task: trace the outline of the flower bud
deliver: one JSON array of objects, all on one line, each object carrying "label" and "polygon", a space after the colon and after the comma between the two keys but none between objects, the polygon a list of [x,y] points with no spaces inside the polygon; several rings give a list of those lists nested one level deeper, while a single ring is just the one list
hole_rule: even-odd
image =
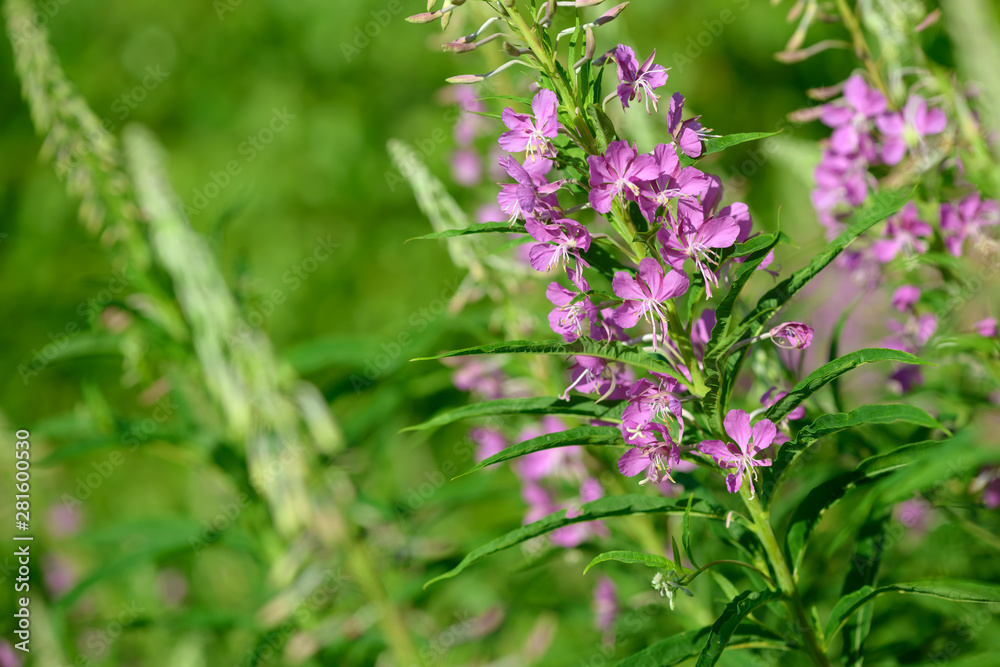
[{"label": "flower bud", "polygon": [[811,344],[813,336],[813,329],[803,323],[797,322],[786,322],[770,330],[769,336],[778,346],[787,349],[805,349]]}]

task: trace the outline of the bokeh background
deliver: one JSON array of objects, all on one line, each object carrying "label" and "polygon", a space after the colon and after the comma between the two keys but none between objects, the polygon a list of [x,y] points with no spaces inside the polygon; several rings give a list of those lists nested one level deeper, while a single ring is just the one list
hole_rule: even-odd
[{"label": "bokeh background", "polygon": [[[6,441],[20,427],[32,430],[34,558],[31,576],[37,665],[198,666],[272,664],[339,665],[390,664],[384,612],[393,607],[426,664],[608,665],[665,633],[711,621],[709,607],[690,607],[680,620],[646,605],[651,594],[643,577],[623,576],[618,582],[629,609],[616,646],[603,645],[591,608],[592,579],[578,576],[590,553],[553,553],[528,567],[521,553],[496,559],[426,591],[421,586],[474,546],[521,523],[525,507],[509,470],[448,481],[473,462],[465,425],[401,435],[398,431],[468,397],[452,388],[450,367],[407,359],[491,339],[492,304],[483,303],[454,318],[442,307],[463,277],[442,243],[404,241],[432,231],[385,148],[393,137],[410,143],[470,215],[494,192],[488,172],[477,187],[458,187],[450,177],[455,111],[444,78],[481,67],[484,61],[441,53],[439,30],[405,23],[404,16],[423,10],[423,0],[70,1],[39,3],[65,74],[114,134],[135,121],[150,128],[166,148],[168,174],[189,211],[190,226],[207,242],[246,319],[256,312],[280,359],[320,390],[343,432],[343,451],[316,459],[319,471],[347,475],[351,492],[334,499],[360,553],[334,548],[322,554],[280,536],[270,525],[266,505],[246,483],[237,448],[192,415],[197,407],[177,397],[169,379],[145,384],[127,377],[119,347],[108,334],[136,284],[78,219],[78,206],[45,158],[16,76],[9,44],[0,49],[0,400]],[[616,23],[599,32],[601,50],[624,41],[672,69],[667,89],[684,92],[690,109],[721,134],[785,128],[782,150],[761,154],[750,143],[711,160],[711,170],[727,178],[731,199],[747,200],[759,227],[787,231],[797,242],[781,260],[795,266],[823,241],[807,196],[823,127],[783,123],[787,113],[812,104],[804,90],[845,80],[855,63],[849,52],[833,51],[792,66],[774,60],[791,33],[783,7],[758,0],[636,0]],[[0,631],[13,636],[11,548],[0,551]],[[356,555],[370,562],[383,598],[374,602],[349,568]],[[925,37],[929,53],[951,66],[946,34],[936,26]],[[319,566],[310,585],[296,575],[308,560]],[[4,471],[0,491],[10,497],[12,475]],[[3,501],[4,536],[14,510]],[[122,438],[142,432],[134,449]]]}]

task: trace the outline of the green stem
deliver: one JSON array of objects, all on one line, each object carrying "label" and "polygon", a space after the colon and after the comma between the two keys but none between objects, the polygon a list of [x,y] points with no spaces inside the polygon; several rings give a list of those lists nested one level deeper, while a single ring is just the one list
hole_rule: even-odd
[{"label": "green stem", "polygon": [[713,566],[721,564],[727,564],[736,565],[753,571],[767,581],[772,588],[778,587],[773,580],[765,573],[761,570],[749,564],[742,561],[725,559],[721,559],[708,563],[697,570],[684,580],[684,584],[687,584],[694,580],[699,575]]},{"label": "green stem", "polygon": [[678,350],[684,360],[691,378],[691,393],[697,396],[704,397],[709,391],[705,384],[704,377],[700,369],[691,344],[689,331],[685,330],[681,323],[680,318],[673,300],[668,300],[665,304],[669,326],[674,333],[671,340],[677,344]]},{"label": "green stem", "polygon": [[751,515],[754,525],[752,529],[760,540],[774,572],[778,587],[784,595],[786,604],[803,632],[803,643],[817,665],[821,667],[831,667],[831,663],[823,648],[810,618],[806,611],[793,576],[776,538],[770,523],[768,513],[761,504],[758,497],[751,497],[748,483],[741,487],[740,493]]},{"label": "green stem", "polygon": [[891,100],[890,94],[865,38],[862,28],[855,15],[848,5],[846,0],[836,0],[838,9],[846,28],[851,33],[857,55],[861,58],[873,82],[887,98]]}]

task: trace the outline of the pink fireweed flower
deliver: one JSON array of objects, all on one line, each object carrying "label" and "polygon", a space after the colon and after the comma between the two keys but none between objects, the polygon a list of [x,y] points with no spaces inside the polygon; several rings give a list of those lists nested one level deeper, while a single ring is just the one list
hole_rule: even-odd
[{"label": "pink fireweed flower", "polygon": [[489,400],[501,398],[504,394],[504,386],[507,381],[506,375],[496,365],[493,361],[482,361],[467,357],[442,359],[442,364],[456,368],[451,378],[455,387],[462,391],[467,391],[480,398]]},{"label": "pink fireweed flower", "polygon": [[[562,335],[566,342],[575,342],[584,332],[584,325],[589,321],[592,327],[602,322],[598,310],[589,297],[578,298],[583,293],[589,290],[589,284],[581,276],[579,280],[578,291],[573,291],[555,282],[550,283],[546,291],[546,296],[556,307],[549,314],[548,319],[550,326],[555,333]],[[571,280],[574,276],[570,272]]]},{"label": "pink fireweed flower", "polygon": [[712,298],[712,286],[718,286],[718,277],[709,265],[720,262],[716,251],[733,246],[740,232],[739,224],[731,217],[712,217],[699,203],[682,200],[678,203],[676,224],[668,224],[656,234],[661,246],[660,253],[666,263],[675,270],[682,271],[685,260],[689,258],[693,260],[696,268],[701,274],[705,283],[707,297]]},{"label": "pink fireweed flower", "polygon": [[665,274],[659,262],[648,257],[641,260],[637,277],[632,277],[629,273],[622,271],[616,272],[613,281],[614,293],[626,301],[614,311],[614,322],[625,329],[635,327],[640,318],[644,318],[653,325],[653,346],[656,350],[658,340],[657,322],[661,323],[661,330],[666,330],[666,322],[662,304],[667,300],[682,295],[687,292],[689,285],[688,277],[682,272],[670,270]]},{"label": "pink fireweed flower", "polygon": [[682,121],[685,99],[680,93],[675,93],[671,98],[670,104],[667,116],[668,130],[674,139],[676,144],[684,154],[691,158],[701,157],[703,150],[702,140],[708,136],[708,131],[700,123],[700,116]]},{"label": "pink fireweed flower", "polygon": [[605,155],[592,155],[587,157],[590,170],[589,183],[592,189],[589,194],[589,202],[596,212],[604,214],[610,212],[615,196],[624,195],[627,200],[638,201],[641,187],[647,183],[659,177],[660,173],[657,163],[652,155],[638,153],[637,149],[624,141],[615,141],[610,143]]},{"label": "pink fireweed flower", "polygon": [[510,130],[499,137],[499,145],[508,152],[516,152],[525,151],[529,162],[554,155],[549,139],[556,137],[561,126],[558,120],[558,97],[549,89],[540,89],[531,102],[534,116],[514,112],[511,108],[507,107],[501,112],[501,119]]},{"label": "pink fireweed flower", "polygon": [[[586,472],[582,459],[582,446],[571,446],[544,450],[525,455],[512,463],[512,467],[522,480],[537,481],[546,478],[556,477],[575,480],[584,477]],[[565,423],[557,417],[549,415],[536,424],[525,428],[518,434],[519,442],[567,430]]]},{"label": "pink fireweed flower", "polygon": [[482,179],[483,168],[481,159],[478,153],[473,150],[460,148],[454,151],[451,156],[451,171],[453,180],[460,185],[467,187],[471,187],[477,185]]},{"label": "pink fireweed flower", "polygon": [[669,76],[665,67],[652,63],[655,56],[655,49],[644,63],[640,66],[633,50],[628,46],[619,44],[615,49],[612,54],[617,66],[618,77],[620,82],[617,88],[617,93],[624,109],[629,108],[629,101],[637,98],[641,101],[645,98],[646,110],[649,114],[649,105],[652,101],[654,111],[658,110],[657,106],[659,97],[653,93],[654,89],[659,88],[666,84]]},{"label": "pink fireweed flower", "polygon": [[705,197],[714,186],[713,180],[695,167],[681,167],[675,146],[671,144],[660,144],[655,147],[653,155],[659,171],[658,177],[641,188],[638,203],[645,217],[652,223],[655,219],[656,210],[667,207],[672,200],[688,197],[695,198]]},{"label": "pink fireweed flower", "polygon": [[928,223],[919,219],[916,205],[912,202],[908,202],[900,212],[888,220],[885,231],[885,237],[875,242],[872,247],[874,256],[879,262],[884,264],[892,261],[902,251],[908,255],[914,252],[920,254],[927,252],[928,245],[925,239],[933,234],[933,229]]},{"label": "pink fireweed flower", "polygon": [[586,228],[578,222],[567,219],[556,219],[550,224],[545,224],[531,218],[525,223],[525,228],[529,235],[538,242],[529,248],[530,265],[537,271],[548,271],[558,265],[565,265],[568,260],[573,260],[573,266],[578,267],[580,263],[587,265],[578,253],[588,251],[590,247],[591,237]]},{"label": "pink fireweed flower", "polygon": [[965,239],[972,237],[975,241],[987,241],[981,228],[1000,224],[1000,204],[992,200],[983,201],[977,192],[964,198],[956,204],[943,203],[940,210],[941,229],[945,237],[946,248],[955,256],[961,256]]},{"label": "pink fireweed flower", "polygon": [[979,335],[989,338],[998,338],[998,322],[996,318],[986,318],[972,325]]},{"label": "pink fireweed flower", "polygon": [[947,125],[947,117],[941,109],[929,109],[926,100],[918,95],[911,95],[901,112],[882,114],[875,119],[876,125],[882,134],[882,147],[881,156],[884,163],[891,166],[899,163],[906,154],[908,147],[918,146],[925,137],[943,132]]},{"label": "pink fireweed flower", "polygon": [[668,424],[673,423],[677,425],[677,441],[683,438],[683,425],[681,404],[676,394],[680,392],[680,385],[672,378],[664,374],[652,372],[653,379],[641,378],[632,385],[627,394],[629,403],[622,415],[621,431],[627,444],[638,444],[648,437],[644,432],[647,426],[655,421]]},{"label": "pink fireweed flower", "polygon": [[909,285],[902,285],[894,293],[892,299],[892,304],[895,309],[900,312],[906,312],[912,309],[912,306],[919,301],[921,294],[921,290],[915,286]]},{"label": "pink fireweed flower", "polygon": [[724,426],[727,434],[734,440],[735,444],[718,440],[704,441],[698,445],[699,451],[712,457],[721,468],[736,470],[727,476],[727,488],[730,493],[736,493],[741,487],[744,473],[749,471],[748,480],[752,498],[755,493],[753,482],[756,477],[755,467],[769,467],[773,462],[769,459],[755,459],[754,456],[771,445],[775,438],[777,431],[774,423],[767,419],[761,420],[751,427],[749,414],[742,410],[730,410],[724,421]]},{"label": "pink fireweed flower", "polygon": [[0,639],[0,667],[22,667],[22,660],[10,643],[5,639]]},{"label": "pink fireweed flower", "polygon": [[[668,431],[663,424],[651,424],[648,428],[651,437],[645,442],[628,450],[619,460],[618,464],[619,472],[628,477],[633,477],[644,472],[647,476],[639,482],[641,486],[649,483],[658,484],[665,479],[671,479],[670,475],[672,467],[681,461],[679,452]],[[655,439],[654,433],[661,436],[662,440]]]},{"label": "pink fireweed flower", "polygon": [[911,314],[905,323],[901,323],[894,320],[887,321],[887,328],[895,334],[883,342],[884,346],[891,349],[896,349],[913,354],[917,354],[935,333],[938,325],[938,317],[932,314],[917,316]]},{"label": "pink fireweed flower", "polygon": [[847,80],[842,100],[825,105],[821,118],[822,122],[835,130],[829,145],[834,152],[844,155],[853,154],[864,148],[864,142],[872,143],[869,133],[872,127],[871,121],[882,114],[887,109],[887,101],[881,92],[869,87],[861,75],[854,75]]},{"label": "pink fireweed flower", "polygon": [[910,528],[921,534],[926,531],[930,517],[932,507],[930,503],[924,498],[915,493],[914,497],[895,505],[893,512],[894,518],[905,527]]},{"label": "pink fireweed flower", "polygon": [[768,337],[772,339],[777,346],[787,349],[795,349],[799,350],[806,349],[811,344],[813,336],[813,329],[807,325],[799,322],[787,322],[777,326],[770,330]]},{"label": "pink fireweed flower", "polygon": [[572,357],[573,361],[569,369],[571,382],[560,396],[562,400],[569,400],[569,392],[575,390],[586,394],[599,393],[602,398],[610,398],[614,400],[624,399],[628,390],[632,383],[634,378],[630,367],[620,364],[610,363],[598,357],[578,355]]},{"label": "pink fireweed flower", "polygon": [[512,223],[519,218],[536,218],[545,219],[553,217],[558,207],[558,200],[554,193],[560,189],[564,181],[549,183],[543,175],[529,172],[510,155],[500,156],[498,162],[516,182],[500,184],[501,188],[497,201],[503,212],[508,214]]},{"label": "pink fireweed flower", "polygon": [[993,465],[984,467],[972,482],[970,486],[970,492],[976,494],[982,492],[982,501],[985,507],[989,509],[995,509],[1000,507],[1000,467]]},{"label": "pink fireweed flower", "polygon": [[[528,482],[522,488],[522,497],[530,506],[524,520],[525,524],[532,523],[562,509],[567,509],[567,516],[573,515],[574,507],[557,504],[547,490],[535,482]],[[564,548],[575,548],[584,542],[592,536],[598,536],[606,534],[606,528],[599,522],[583,522],[562,527],[552,532],[550,536],[553,543]]]}]

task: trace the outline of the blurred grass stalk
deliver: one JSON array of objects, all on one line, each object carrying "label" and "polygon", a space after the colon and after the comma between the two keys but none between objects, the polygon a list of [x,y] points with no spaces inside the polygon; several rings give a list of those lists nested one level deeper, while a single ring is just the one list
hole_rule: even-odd
[{"label": "blurred grass stalk", "polygon": [[[942,0],[946,27],[954,47],[959,64],[971,81],[979,87],[982,96],[984,115],[982,125],[995,131],[1000,131],[1000,45],[1000,25],[998,21],[996,3],[985,0]],[[992,141],[992,151],[996,160],[1000,164],[1000,143]]]},{"label": "blurred grass stalk", "polygon": [[[329,475],[315,460],[317,452],[331,457],[344,447],[343,437],[324,400],[315,387],[298,379],[290,367],[279,361],[266,334],[258,330],[239,335],[239,309],[207,245],[189,226],[167,177],[163,151],[151,132],[134,124],[124,130],[125,160],[117,143],[67,79],[48,40],[47,30],[34,21],[35,10],[30,0],[6,0],[4,11],[16,65],[37,131],[46,134],[43,154],[54,160],[58,176],[66,178],[68,193],[81,197],[80,216],[83,223],[119,259],[125,260],[141,277],[137,282],[143,315],[166,332],[168,338],[192,351],[198,363],[181,365],[181,372],[194,370],[193,386],[206,385],[223,418],[209,414],[199,426],[210,432],[220,422],[225,425],[224,438],[245,444],[248,478],[270,505],[272,522],[290,546],[270,568],[275,584],[304,597],[303,581],[314,589],[322,579],[314,576],[324,560],[343,556],[354,580],[378,609],[382,630],[398,662],[409,665],[422,664],[402,616],[389,599],[366,547],[341,509],[354,495],[352,483],[342,474]],[[281,623],[294,611],[296,602],[279,595],[258,614],[262,625]],[[170,277],[165,285],[152,270],[154,266]]]}]

